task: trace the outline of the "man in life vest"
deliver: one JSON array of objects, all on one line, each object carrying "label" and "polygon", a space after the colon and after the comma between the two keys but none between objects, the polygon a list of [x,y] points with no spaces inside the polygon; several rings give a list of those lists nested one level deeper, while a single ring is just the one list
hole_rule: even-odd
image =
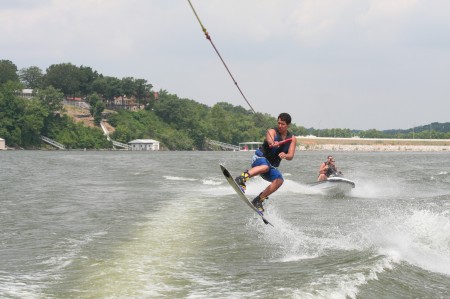
[{"label": "man in life vest", "polygon": [[[252,158],[251,169],[245,171],[239,176],[235,178],[235,181],[244,193],[246,189],[246,183],[249,178],[259,175],[265,180],[272,183],[260,193],[251,203],[260,211],[264,211],[262,203],[271,194],[277,190],[283,183],[284,179],[281,173],[277,168],[280,164],[281,160],[291,160],[294,158],[296,147],[296,139],[288,129],[291,122],[291,116],[287,113],[282,113],[278,116],[277,123],[277,127],[267,130],[266,137],[261,148],[257,149]],[[285,141],[287,138],[289,141]]]}]

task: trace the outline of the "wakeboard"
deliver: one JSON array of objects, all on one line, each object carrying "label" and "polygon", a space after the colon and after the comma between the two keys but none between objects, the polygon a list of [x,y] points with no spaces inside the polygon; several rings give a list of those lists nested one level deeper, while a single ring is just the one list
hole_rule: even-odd
[{"label": "wakeboard", "polygon": [[260,216],[264,223],[273,226],[264,216],[263,212],[262,212],[253,206],[253,205],[238,185],[234,180],[232,176],[228,170],[222,165],[220,163],[220,167],[225,177],[228,182],[238,195],[241,200],[245,203],[255,212]]}]

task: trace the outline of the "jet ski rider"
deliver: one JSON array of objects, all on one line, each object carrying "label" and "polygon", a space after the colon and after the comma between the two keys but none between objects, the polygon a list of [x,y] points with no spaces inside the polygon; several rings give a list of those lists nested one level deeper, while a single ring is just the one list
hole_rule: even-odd
[{"label": "jet ski rider", "polygon": [[319,172],[318,181],[321,181],[326,180],[332,175],[336,174],[340,174],[340,173],[337,169],[333,156],[329,155],[327,158],[327,161],[322,163],[320,167]]}]

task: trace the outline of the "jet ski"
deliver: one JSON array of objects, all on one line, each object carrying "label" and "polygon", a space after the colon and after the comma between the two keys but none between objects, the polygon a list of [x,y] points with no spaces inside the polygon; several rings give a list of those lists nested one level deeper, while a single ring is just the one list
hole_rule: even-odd
[{"label": "jet ski", "polygon": [[334,197],[335,196],[343,196],[349,193],[355,187],[355,183],[352,181],[343,177],[342,173],[338,172],[329,176],[327,180],[320,181],[308,184],[313,190],[326,195]]}]

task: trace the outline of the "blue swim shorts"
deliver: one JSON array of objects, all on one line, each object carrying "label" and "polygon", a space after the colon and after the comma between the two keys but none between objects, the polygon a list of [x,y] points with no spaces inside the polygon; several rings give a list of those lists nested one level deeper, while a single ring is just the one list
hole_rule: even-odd
[{"label": "blue swim shorts", "polygon": [[255,154],[252,158],[252,162],[251,166],[252,168],[258,166],[265,165],[269,166],[269,171],[260,175],[263,179],[267,181],[272,182],[276,179],[280,179],[284,181],[284,179],[281,173],[277,168],[273,167],[270,163],[265,157],[261,157]]}]

